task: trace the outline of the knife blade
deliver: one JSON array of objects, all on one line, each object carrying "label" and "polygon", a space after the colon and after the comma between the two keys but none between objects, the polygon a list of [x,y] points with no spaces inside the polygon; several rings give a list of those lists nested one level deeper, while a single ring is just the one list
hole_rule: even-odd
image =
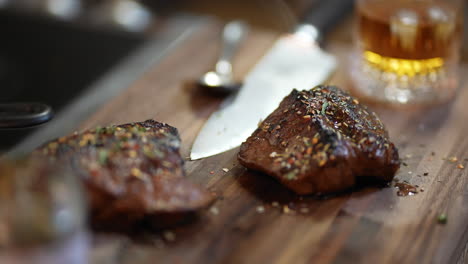
[{"label": "knife blade", "polygon": [[238,94],[228,98],[221,104],[220,108],[209,117],[195,140],[191,150],[190,159],[195,160],[215,155],[237,147],[252,134],[260,122],[276,109],[283,98],[295,88],[299,90],[311,88],[326,81],[334,70],[336,66],[336,58],[322,50],[318,44],[320,39],[342,15],[351,9],[353,0],[325,0],[313,9],[305,19],[305,23],[300,24],[293,33],[280,37],[246,77],[243,85]]}]

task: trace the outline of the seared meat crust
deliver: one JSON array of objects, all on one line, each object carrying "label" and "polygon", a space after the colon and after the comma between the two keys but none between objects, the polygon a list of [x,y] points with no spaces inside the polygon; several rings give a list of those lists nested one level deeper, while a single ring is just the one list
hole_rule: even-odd
[{"label": "seared meat crust", "polygon": [[370,111],[347,93],[334,86],[318,86],[310,90],[299,91],[294,90],[281,102],[280,106],[263,121],[255,132],[241,145],[238,157],[241,164],[248,168],[263,172],[274,177],[287,187],[299,194],[322,194],[342,191],[355,185],[357,177],[369,177],[384,181],[391,181],[400,165],[398,151],[389,138],[384,126],[375,113]]},{"label": "seared meat crust", "polygon": [[180,140],[177,129],[168,125],[152,120],[147,121],[94,129],[57,139],[46,144],[36,151],[34,155],[45,155],[56,162],[68,164],[72,169],[83,181],[86,188],[91,209],[92,222],[96,226],[127,226],[137,223],[141,220],[151,220],[151,224],[158,227],[173,224],[178,221],[202,208],[207,207],[213,200],[213,196],[200,187],[189,182],[185,177],[183,166],[183,160],[179,154]]}]

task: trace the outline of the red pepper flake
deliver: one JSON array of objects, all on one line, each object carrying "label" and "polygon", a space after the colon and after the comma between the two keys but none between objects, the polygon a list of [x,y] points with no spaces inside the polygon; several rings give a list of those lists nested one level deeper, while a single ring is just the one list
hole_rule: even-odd
[{"label": "red pepper flake", "polygon": [[459,169],[464,169],[464,165],[462,164],[458,164],[457,167]]},{"label": "red pepper flake", "polygon": [[210,174],[214,174],[214,171],[210,171]]},{"label": "red pepper flake", "polygon": [[95,169],[91,169],[90,172],[91,176],[96,177],[100,175],[100,174],[99,170]]},{"label": "red pepper flake", "polygon": [[450,162],[454,163],[458,161],[457,157],[453,156],[454,157],[450,157],[449,160]]}]

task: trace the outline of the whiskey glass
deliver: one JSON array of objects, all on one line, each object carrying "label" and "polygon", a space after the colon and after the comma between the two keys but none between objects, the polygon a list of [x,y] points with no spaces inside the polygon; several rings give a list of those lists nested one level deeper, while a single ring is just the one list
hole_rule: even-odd
[{"label": "whiskey glass", "polygon": [[80,181],[67,169],[57,166],[48,165],[48,159],[29,159],[12,161],[0,160],[0,263],[59,264],[63,263],[76,264],[88,263],[88,237],[86,229],[86,204]]},{"label": "whiskey glass", "polygon": [[356,20],[354,34],[354,46],[350,61],[349,73],[352,84],[352,91],[359,97],[373,101],[402,105],[421,104],[435,104],[445,102],[453,98],[459,85],[459,58],[462,39],[463,11],[463,0],[357,0],[356,11]]}]

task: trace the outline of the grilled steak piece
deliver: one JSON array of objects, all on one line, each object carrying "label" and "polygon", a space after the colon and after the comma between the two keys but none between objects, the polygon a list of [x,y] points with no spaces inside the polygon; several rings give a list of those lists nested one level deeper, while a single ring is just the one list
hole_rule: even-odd
[{"label": "grilled steak piece", "polygon": [[82,179],[86,188],[91,209],[92,223],[99,227],[121,227],[135,224],[142,220],[151,220],[153,226],[159,227],[174,223],[209,205],[213,200],[212,194],[186,180],[183,168],[183,160],[179,153],[180,139],[176,128],[151,120],[143,122],[126,124],[90,130],[65,137],[49,142],[36,151],[35,155],[46,155],[56,162],[68,164],[74,173]]},{"label": "grilled steak piece", "polygon": [[334,86],[318,86],[308,91],[301,91],[293,90],[281,103],[278,108],[265,119],[251,136],[241,145],[238,157],[241,164],[248,168],[266,173],[274,177],[287,187],[299,194],[323,194],[344,190],[354,185],[358,177],[369,177],[384,181],[391,181],[399,167],[399,159],[398,152],[393,143],[389,141],[388,134],[383,125],[375,113],[370,111],[347,93]]}]

